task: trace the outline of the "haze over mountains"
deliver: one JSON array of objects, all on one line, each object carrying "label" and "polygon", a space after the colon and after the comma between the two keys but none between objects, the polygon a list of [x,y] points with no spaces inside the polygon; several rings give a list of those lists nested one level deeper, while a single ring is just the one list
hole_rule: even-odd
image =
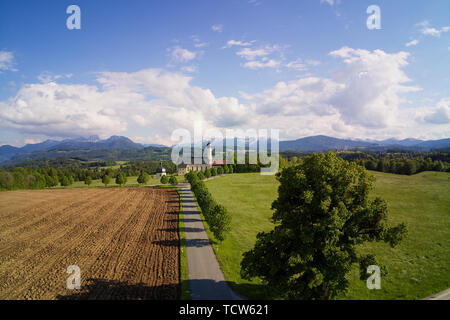
[{"label": "haze over mountains", "polygon": [[[157,156],[160,152],[166,159],[171,148],[163,145],[134,143],[131,139],[121,136],[113,136],[102,141],[97,135],[85,138],[67,139],[62,141],[50,140],[35,144],[28,144],[20,148],[7,145],[0,146],[0,165],[13,164],[35,159],[44,158],[67,157],[84,157],[108,160],[126,160],[125,158],[130,157],[134,158],[142,152],[143,156],[138,156],[139,159],[145,159],[149,154]],[[438,140],[428,140],[406,139],[402,140],[392,139],[383,140],[379,141],[375,140],[360,140],[342,139],[319,135],[302,138],[296,140],[280,141],[280,151],[297,151],[299,152],[337,150],[350,150],[354,149],[380,151],[396,148],[404,150],[419,151],[450,151],[450,138]],[[119,159],[117,157],[126,157]]]}]

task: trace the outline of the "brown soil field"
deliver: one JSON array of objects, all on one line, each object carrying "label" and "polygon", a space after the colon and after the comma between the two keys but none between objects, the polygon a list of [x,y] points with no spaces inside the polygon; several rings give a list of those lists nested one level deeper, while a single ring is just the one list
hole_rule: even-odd
[{"label": "brown soil field", "polygon": [[[93,188],[89,189],[70,189],[0,192],[0,299],[155,299],[159,300],[178,299],[180,295],[178,217],[179,209],[179,200],[177,192],[169,189],[133,188]],[[67,289],[66,281],[70,275],[66,269],[71,265],[77,265],[81,271],[81,289]]]}]

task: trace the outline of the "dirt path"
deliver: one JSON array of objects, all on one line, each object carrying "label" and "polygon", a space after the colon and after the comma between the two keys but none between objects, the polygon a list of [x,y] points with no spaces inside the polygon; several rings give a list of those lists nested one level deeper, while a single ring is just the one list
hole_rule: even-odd
[{"label": "dirt path", "polygon": [[[6,192],[0,193],[0,290],[0,299],[177,299],[180,293],[179,276],[178,217],[179,204],[177,192],[167,189],[136,188],[132,189],[118,188],[92,189],[47,190]],[[78,265],[81,270],[82,290],[68,290],[65,284],[69,275],[66,270],[69,265]]]}]

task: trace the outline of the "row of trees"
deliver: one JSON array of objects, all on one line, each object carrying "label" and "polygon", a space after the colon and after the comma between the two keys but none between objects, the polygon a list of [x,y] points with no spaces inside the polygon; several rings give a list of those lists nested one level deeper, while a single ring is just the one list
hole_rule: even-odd
[{"label": "row of trees", "polygon": [[[365,167],[367,169],[382,172],[407,175],[411,175],[425,171],[429,171],[450,172],[450,160],[449,153],[442,152],[426,153],[415,152],[403,153],[369,152],[342,152],[337,154],[337,155],[345,160],[354,162]],[[289,164],[296,164],[302,159],[296,156],[291,156],[289,160]]]},{"label": "row of trees", "polygon": [[373,170],[390,173],[409,175],[425,171],[429,171],[450,172],[450,163],[446,163],[439,160],[432,161],[431,158],[424,159],[420,158],[413,159],[397,158],[388,159],[376,159],[360,160],[356,160],[357,163],[364,166],[367,170]]},{"label": "row of trees", "polygon": [[172,175],[168,177],[169,176],[165,175],[161,177],[160,182],[163,184],[169,184],[174,185],[178,184],[178,180],[175,175]]},{"label": "row of trees", "polygon": [[195,196],[205,218],[208,224],[216,239],[222,242],[225,238],[227,232],[229,232],[231,224],[231,217],[227,210],[224,206],[217,204],[208,190],[204,182],[201,180],[196,172],[190,172],[185,175],[186,180],[191,184],[191,188]]}]

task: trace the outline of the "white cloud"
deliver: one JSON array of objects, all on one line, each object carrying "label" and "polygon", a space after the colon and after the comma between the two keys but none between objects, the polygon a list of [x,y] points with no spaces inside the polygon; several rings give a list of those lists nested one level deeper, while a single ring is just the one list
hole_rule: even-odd
[{"label": "white cloud", "polygon": [[[32,139],[31,135],[65,137],[96,134],[103,136],[122,134],[150,142],[171,145],[170,136],[174,129],[185,128],[191,130],[195,121],[204,121],[204,128],[279,128],[283,138],[296,138],[308,135],[326,134],[338,137],[381,138],[393,136],[414,137],[423,136],[440,138],[445,132],[445,125],[448,134],[449,98],[429,108],[403,108],[405,93],[420,89],[411,85],[403,69],[408,65],[408,52],[387,53],[381,50],[372,51],[343,47],[329,54],[343,63],[328,77],[307,77],[291,81],[282,81],[267,90],[251,94],[241,93],[241,99],[232,96],[216,97],[210,89],[194,86],[190,76],[158,69],[146,69],[131,73],[123,72],[104,72],[97,75],[97,85],[45,83],[23,85],[16,95],[0,103],[0,127],[14,129]],[[269,59],[246,60],[258,69],[260,63],[277,64]]]},{"label": "white cloud", "polygon": [[269,59],[271,60],[263,61],[249,61],[243,64],[243,67],[251,69],[271,68],[274,68],[280,66],[280,61],[275,61],[277,60]]},{"label": "white cloud", "polygon": [[197,54],[196,52],[192,52],[179,46],[175,46],[169,50],[173,61],[180,63],[188,62],[196,58]]},{"label": "white cloud", "polygon": [[252,45],[255,41],[248,41],[250,42],[243,41],[229,40],[226,45],[222,47],[222,49],[227,48],[231,48],[232,46],[236,46],[247,47]]},{"label": "white cloud", "polygon": [[406,47],[414,46],[418,44],[420,42],[416,39],[413,40],[405,44]]},{"label": "white cloud", "polygon": [[194,35],[195,36],[191,36],[191,40],[192,39],[194,43],[194,47],[199,48],[205,47],[209,45],[207,42],[202,42],[198,36]]},{"label": "white cloud", "polygon": [[[418,122],[424,122],[434,124],[445,124],[450,125],[450,98],[445,98],[447,99],[442,99],[437,103],[435,107],[426,107],[421,109],[417,118]],[[447,127],[447,130],[450,131],[450,127]]]},{"label": "white cloud", "polygon": [[399,122],[400,113],[399,108],[404,99],[403,94],[420,89],[415,87],[406,85],[410,80],[402,70],[407,64],[408,53],[404,52],[390,54],[380,50],[370,51],[344,47],[329,54],[344,61],[344,67],[333,73],[330,78],[310,77],[288,82],[280,82],[272,88],[261,93],[253,95],[243,94],[244,98],[248,99],[257,106],[257,112],[273,117],[279,116],[292,117],[293,124],[295,118],[305,116],[320,118],[313,122],[323,121],[332,121],[328,126],[341,129],[346,128],[372,130],[381,130],[396,126]]},{"label": "white cloud", "polygon": [[344,47],[340,49],[332,52],[329,55],[341,58],[345,62],[346,67],[339,71],[333,74],[333,80],[345,86],[330,102],[338,108],[344,122],[348,124],[358,124],[370,127],[385,127],[393,124],[396,120],[396,115],[399,105],[403,101],[401,96],[405,93],[420,90],[419,88],[404,85],[410,81],[402,69],[408,65],[407,59],[409,55],[407,52],[401,52],[389,54],[381,50],[375,50],[372,52],[365,50]]},{"label": "white cloud", "polygon": [[241,57],[248,60],[254,60],[257,58],[263,57],[268,55],[272,53],[275,49],[276,48],[269,46],[265,46],[267,47],[257,48],[256,49],[250,48],[244,48],[237,52],[236,54]]},{"label": "white cloud", "polygon": [[43,72],[37,77],[40,82],[44,83],[53,82],[59,79],[63,79],[64,78],[69,79],[74,75],[72,74],[64,74],[56,75],[51,73],[47,71]]},{"label": "white cloud", "polygon": [[215,25],[214,25],[211,27],[212,31],[220,33],[224,31],[223,30],[224,26],[221,24],[217,24]]},{"label": "white cloud", "polygon": [[306,65],[303,62],[301,58],[297,58],[299,59],[290,62],[285,65],[285,67],[292,69],[299,70],[297,71],[302,71],[306,69]]},{"label": "white cloud", "polygon": [[429,21],[425,20],[425,21],[418,23],[417,26],[421,27],[420,32],[424,35],[429,35],[435,37],[440,37],[442,33],[445,33],[450,31],[450,26],[441,27],[440,29],[435,29],[437,28],[432,27]]},{"label": "white cloud", "polygon": [[2,71],[8,71],[6,70],[13,71],[17,71],[14,67],[14,54],[11,52],[2,50],[1,52],[0,50],[0,73],[1,75]]},{"label": "white cloud", "polygon": [[105,136],[127,132],[132,132],[141,126],[149,137],[165,137],[163,141],[156,142],[170,144],[169,136],[175,128],[191,128],[195,121],[202,120],[210,127],[234,126],[245,123],[249,117],[250,108],[239,103],[238,99],[231,97],[215,97],[211,90],[190,85],[191,78],[178,73],[167,72],[159,69],[146,69],[134,73],[116,72],[102,72],[97,77],[98,86],[60,84],[53,82],[24,85],[14,97],[0,103],[0,126],[17,130],[22,133],[30,133],[58,137],[83,136],[96,134]]}]

